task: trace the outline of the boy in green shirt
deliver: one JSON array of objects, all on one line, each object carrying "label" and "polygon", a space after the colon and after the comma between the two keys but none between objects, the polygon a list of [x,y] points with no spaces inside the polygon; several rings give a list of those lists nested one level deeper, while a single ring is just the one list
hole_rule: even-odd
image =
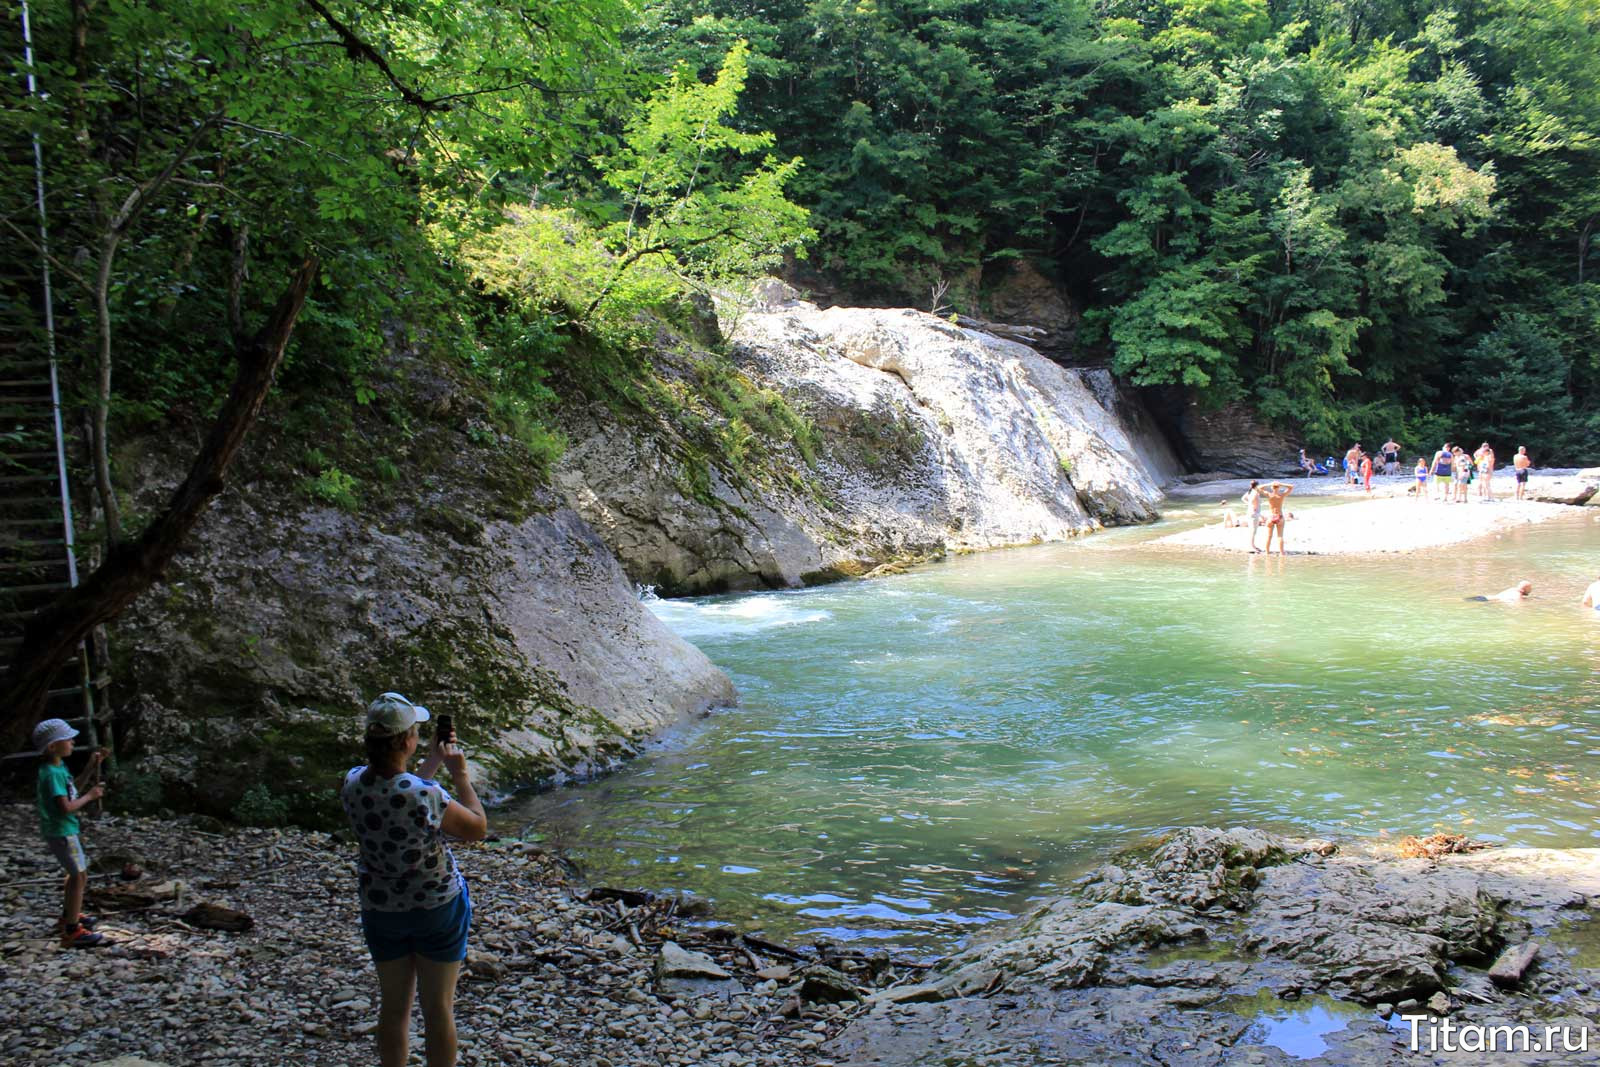
[{"label": "boy in green shirt", "polygon": [[47,719],[37,724],[32,734],[33,747],[42,757],[37,780],[36,795],[41,833],[49,849],[66,872],[62,915],[57,924],[63,948],[91,948],[103,943],[103,935],[91,932],[83,920],[81,909],[87,882],[87,861],[78,838],[79,824],[78,811],[104,795],[104,786],[98,785],[79,796],[79,785],[88,781],[105,756],[102,749],[92,753],[87,766],[76,781],[64,765],[64,758],[72,753],[77,732],[62,719]]}]

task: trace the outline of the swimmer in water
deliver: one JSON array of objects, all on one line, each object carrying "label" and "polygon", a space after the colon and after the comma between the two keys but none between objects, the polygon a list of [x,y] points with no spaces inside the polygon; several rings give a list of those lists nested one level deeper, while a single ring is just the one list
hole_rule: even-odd
[{"label": "swimmer in water", "polygon": [[1600,578],[1588,585],[1581,601],[1583,607],[1600,610]]},{"label": "swimmer in water", "polygon": [[[1491,596],[1483,596],[1467,597],[1468,600],[1492,602],[1513,603],[1519,603],[1530,595],[1532,587],[1531,582],[1524,580],[1509,588]],[[1595,585],[1600,585],[1598,581]]]}]

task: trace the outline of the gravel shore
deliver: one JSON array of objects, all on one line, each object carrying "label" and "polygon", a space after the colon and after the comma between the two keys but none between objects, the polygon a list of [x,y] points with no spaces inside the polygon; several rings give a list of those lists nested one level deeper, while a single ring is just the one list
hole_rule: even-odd
[{"label": "gravel shore", "polygon": [[[60,872],[38,839],[32,806],[0,807],[0,1063],[84,1067],[131,1056],[161,1065],[349,1065],[375,1062],[376,978],[358,929],[353,846],[322,833],[272,829],[206,832],[188,819],[86,818],[84,840],[93,867],[90,893],[109,944],[97,950],[61,951],[48,933],[60,907]],[[453,847],[474,899],[475,920],[456,1010],[463,1065],[559,1063],[573,1067],[713,1064],[728,1067],[791,1067],[819,1063],[817,1047],[842,1027],[861,993],[919,977],[912,964],[810,949],[799,953],[702,922],[685,922],[678,901],[584,891],[568,881],[561,861],[534,844],[506,841]],[[204,902],[244,912],[254,924],[239,934],[206,929],[195,905]],[[115,885],[147,897],[135,910],[112,911],[103,897]],[[420,1018],[416,1015],[412,1062],[421,1063]],[[143,870],[138,882],[121,878],[128,862]],[[681,943],[687,958],[662,946]]]}]

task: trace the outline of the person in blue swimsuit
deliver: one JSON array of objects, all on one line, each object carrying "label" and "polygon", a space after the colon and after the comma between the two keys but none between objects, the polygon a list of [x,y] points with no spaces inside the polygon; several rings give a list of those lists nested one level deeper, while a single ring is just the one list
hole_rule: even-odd
[{"label": "person in blue swimsuit", "polygon": [[1452,477],[1454,457],[1448,441],[1434,454],[1431,464],[1434,476],[1435,499],[1449,500],[1453,481]]}]

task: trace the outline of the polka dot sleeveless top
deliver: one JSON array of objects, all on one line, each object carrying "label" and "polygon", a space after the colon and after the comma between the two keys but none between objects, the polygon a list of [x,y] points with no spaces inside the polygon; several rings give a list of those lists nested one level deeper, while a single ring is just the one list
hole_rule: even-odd
[{"label": "polka dot sleeveless top", "polygon": [[355,767],[348,773],[341,790],[341,801],[359,842],[358,875],[362,909],[388,912],[428,909],[452,902],[461,890],[460,876],[452,854],[443,843],[440,827],[444,810],[452,798],[438,783],[406,772],[386,778],[367,767]]}]

